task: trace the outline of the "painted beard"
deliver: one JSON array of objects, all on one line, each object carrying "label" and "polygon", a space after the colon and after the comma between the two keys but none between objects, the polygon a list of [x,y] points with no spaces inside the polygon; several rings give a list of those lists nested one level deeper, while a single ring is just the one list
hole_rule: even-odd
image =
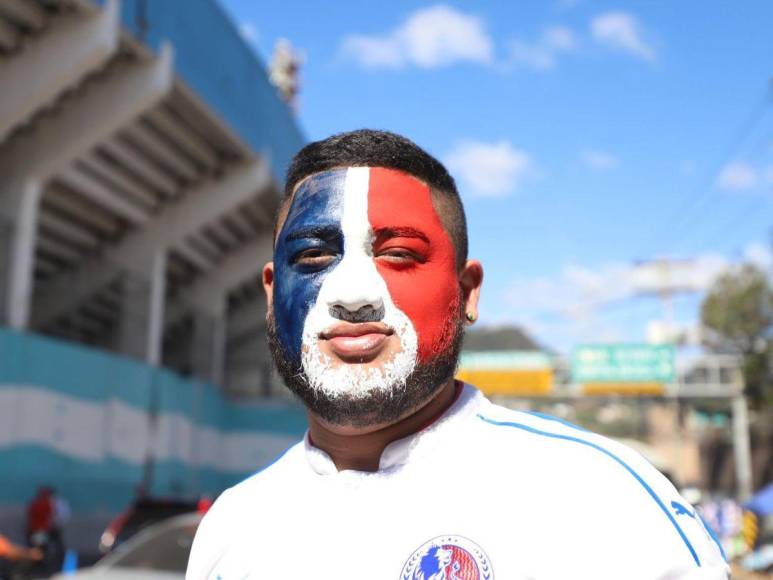
[{"label": "painted beard", "polygon": [[[452,378],[456,369],[463,341],[464,331],[460,300],[453,307],[446,320],[444,334],[450,338],[446,350],[438,353],[423,363],[416,362],[407,375],[396,377],[388,370],[382,373],[380,369],[363,369],[355,365],[339,366],[321,382],[317,380],[311,380],[306,370],[293,364],[292,359],[284,350],[278,336],[273,312],[269,313],[267,321],[267,338],[274,362],[281,377],[289,389],[298,396],[310,411],[327,422],[336,425],[359,427],[393,423],[426,403],[446,381]],[[341,384],[355,384],[355,389],[326,388],[322,385],[342,374],[349,374]],[[366,381],[359,383],[355,381],[364,377]]]},{"label": "painted beard", "polygon": [[[415,367],[418,343],[416,333],[408,317],[392,303],[387,294],[384,304],[378,311],[368,306],[354,314],[343,309],[330,309],[320,301],[309,311],[304,325],[301,360],[309,385],[313,390],[323,392],[332,398],[347,392],[355,397],[367,395],[372,392],[391,390],[404,384]],[[400,345],[399,351],[392,354],[391,358],[378,367],[368,367],[356,364],[334,364],[333,360],[319,349],[319,336],[341,321],[366,323],[374,319],[383,324],[398,338]]]}]

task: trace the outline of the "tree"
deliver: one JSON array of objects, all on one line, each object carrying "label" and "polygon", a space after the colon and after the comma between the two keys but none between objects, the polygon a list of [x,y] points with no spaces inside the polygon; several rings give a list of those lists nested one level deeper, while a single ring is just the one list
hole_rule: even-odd
[{"label": "tree", "polygon": [[715,281],[702,303],[701,318],[704,328],[709,329],[708,345],[715,350],[736,353],[743,357],[743,371],[747,394],[756,406],[773,401],[773,381],[771,376],[773,353],[773,289],[766,273],[753,265],[745,265],[740,268],[726,272]]}]

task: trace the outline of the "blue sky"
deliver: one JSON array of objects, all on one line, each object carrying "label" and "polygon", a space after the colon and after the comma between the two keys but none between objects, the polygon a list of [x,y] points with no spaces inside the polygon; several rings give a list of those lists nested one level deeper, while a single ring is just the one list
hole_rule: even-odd
[{"label": "blue sky", "polygon": [[671,272],[690,291],[675,296],[674,320],[686,328],[696,323],[702,291],[723,268],[746,259],[770,268],[773,219],[773,33],[773,4],[766,1],[619,2],[554,0],[522,2],[303,2],[259,3],[247,0],[221,0],[244,36],[266,62],[278,38],[287,38],[304,57],[298,122],[310,140],[358,127],[383,128],[405,134],[446,163],[458,181],[467,209],[472,255],[483,262],[486,275],[481,307],[481,324],[519,323],[546,345],[563,352],[582,342],[644,340],[648,323],[664,317],[660,300],[638,294],[654,274],[640,262],[660,258],[685,259]]}]

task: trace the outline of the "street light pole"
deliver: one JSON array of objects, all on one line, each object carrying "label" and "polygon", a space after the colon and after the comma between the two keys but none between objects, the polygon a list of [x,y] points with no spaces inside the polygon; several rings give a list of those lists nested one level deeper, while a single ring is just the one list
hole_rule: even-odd
[{"label": "street light pole", "polygon": [[732,431],[738,499],[742,502],[751,497],[753,484],[752,475],[752,467],[748,412],[746,399],[742,392],[732,398]]}]

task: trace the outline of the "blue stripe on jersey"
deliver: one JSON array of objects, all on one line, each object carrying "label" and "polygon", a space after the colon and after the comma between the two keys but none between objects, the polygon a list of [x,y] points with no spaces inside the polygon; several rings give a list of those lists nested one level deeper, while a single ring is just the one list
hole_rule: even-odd
[{"label": "blue stripe on jersey", "polygon": [[708,524],[704,518],[698,513],[698,517],[700,521],[707,533],[716,544],[723,558],[727,562],[728,560],[726,554],[722,546],[720,541],[712,527]]},{"label": "blue stripe on jersey", "polygon": [[649,485],[626,463],[613,453],[594,443],[575,437],[547,432],[519,423],[493,420],[478,414],[477,417],[487,423],[497,426],[504,426],[511,427],[546,437],[575,442],[592,448],[597,450],[611,458],[619,464],[625,469],[637,480],[653,499],[675,528],[690,552],[697,566],[701,566],[700,560],[685,534],[667,508]]}]

